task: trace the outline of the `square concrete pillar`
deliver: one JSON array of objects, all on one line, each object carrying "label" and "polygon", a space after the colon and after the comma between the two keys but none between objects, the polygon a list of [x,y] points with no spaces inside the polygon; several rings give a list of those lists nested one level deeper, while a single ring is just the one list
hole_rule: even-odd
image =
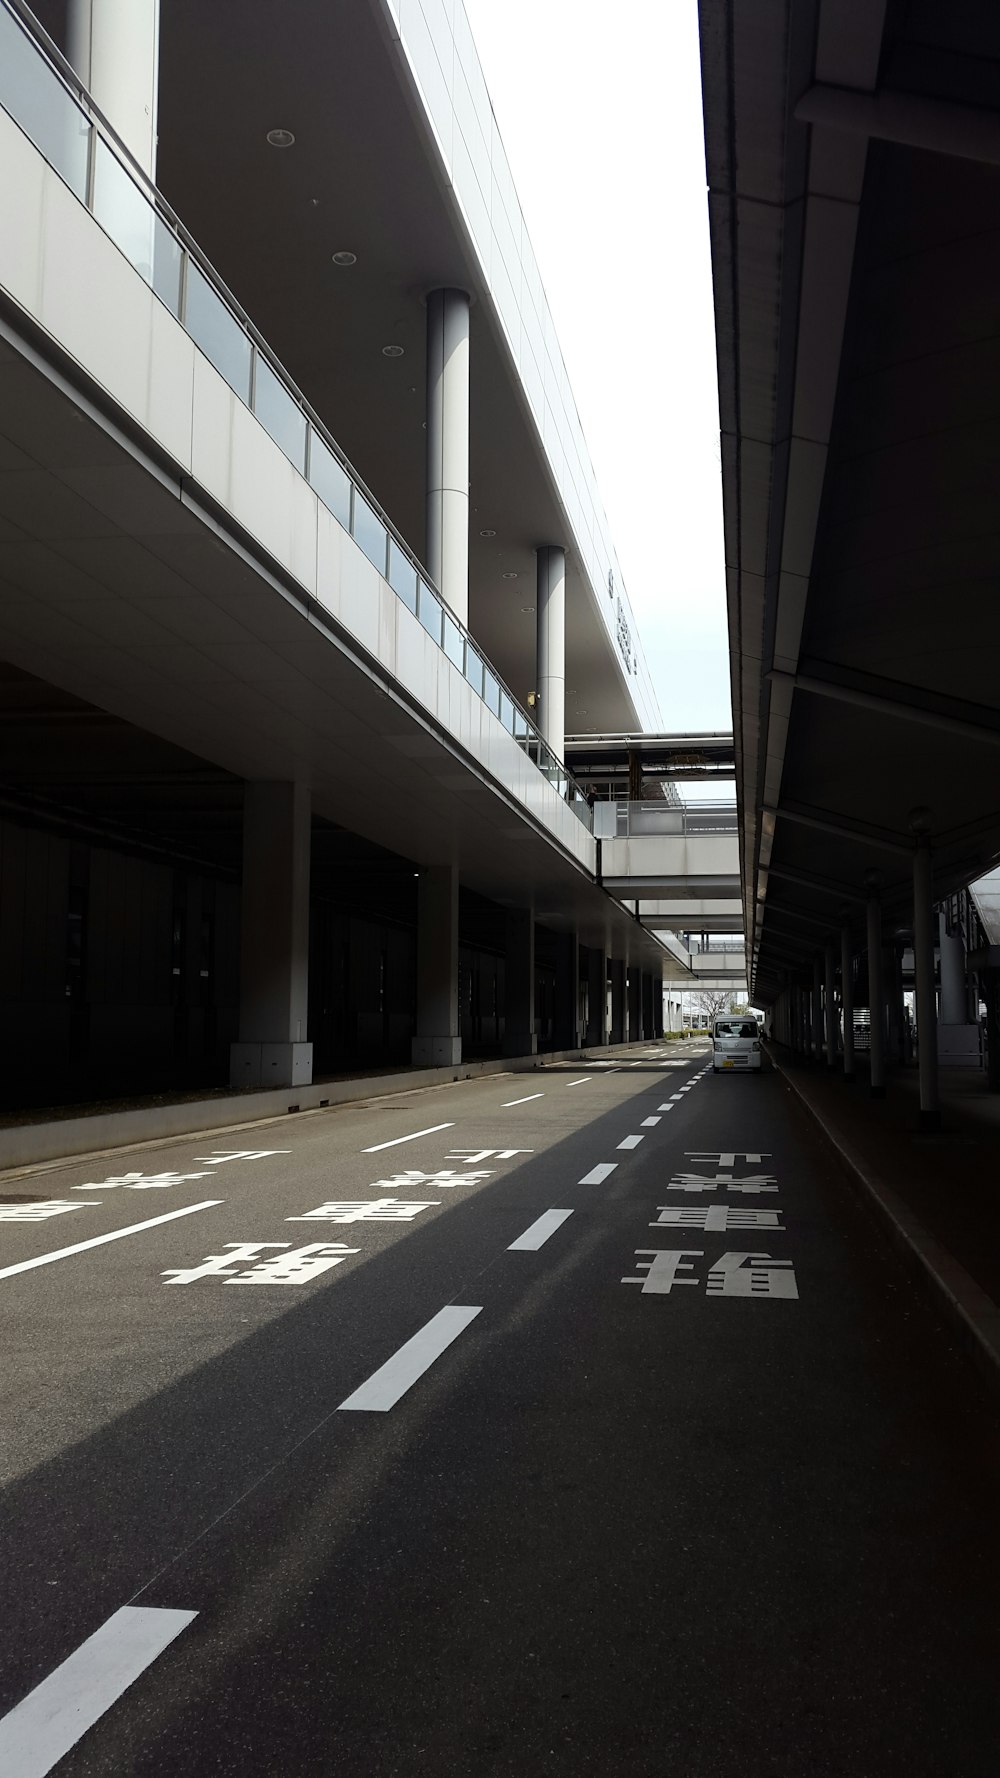
[{"label": "square concrete pillar", "polygon": [[312,1044],[307,1041],[311,827],[311,800],[308,788],[297,783],[247,783],[244,789],[239,1040],[231,1046],[230,1080],[234,1087],[282,1087],[308,1084],[312,1078]]},{"label": "square concrete pillar", "polygon": [[420,871],[418,888],[416,986],[417,992],[416,1033],[412,1041],[412,1061],[415,1066],[449,1066],[461,1062],[458,984],[458,933],[459,887],[456,865],[426,867]]},{"label": "square concrete pillar", "polygon": [[593,1047],[606,1045],[608,1041],[607,1026],[607,964],[606,953],[602,947],[588,949],[587,958],[588,1002],[588,1022],[585,1037],[586,1045]]},{"label": "square concrete pillar", "polygon": [[610,1040],[613,1044],[622,1043],[626,1040],[627,1021],[626,1016],[626,978],[627,966],[624,959],[613,958],[609,964],[611,983],[611,1017]]},{"label": "square concrete pillar", "polygon": [[642,1034],[642,974],[638,967],[630,966],[628,970],[627,987],[627,1032],[626,1041],[633,1042],[640,1041]]},{"label": "square concrete pillar", "polygon": [[578,1048],[581,1042],[579,1003],[579,948],[576,932],[557,934],[556,955],[555,1009],[555,1049],[562,1050]]},{"label": "square concrete pillar", "polygon": [[529,909],[508,910],[506,917],[505,988],[505,1024],[503,1052],[506,1056],[524,1056],[537,1054],[537,1038],[535,1026],[535,936],[533,911]]}]

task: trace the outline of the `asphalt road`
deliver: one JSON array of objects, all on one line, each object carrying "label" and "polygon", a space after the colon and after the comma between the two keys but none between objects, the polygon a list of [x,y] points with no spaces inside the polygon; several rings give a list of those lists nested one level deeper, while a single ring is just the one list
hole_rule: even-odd
[{"label": "asphalt road", "polygon": [[993,1404],[848,1191],[777,1076],[713,1078],[704,1045],[660,1044],[616,1062],[499,1076],[0,1178],[2,1674],[0,1678],[1,1778],[203,1778],[203,1774],[402,1778],[486,1775],[659,1778],[995,1778],[1000,1766],[997,1606],[1000,1450]]}]

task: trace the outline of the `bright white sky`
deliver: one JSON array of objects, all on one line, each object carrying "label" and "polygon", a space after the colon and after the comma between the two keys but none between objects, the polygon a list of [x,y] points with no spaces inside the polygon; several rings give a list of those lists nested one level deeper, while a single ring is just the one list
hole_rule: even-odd
[{"label": "bright white sky", "polygon": [[667,731],[731,728],[723,553],[714,330],[701,112],[697,0],[464,0],[548,297]]}]

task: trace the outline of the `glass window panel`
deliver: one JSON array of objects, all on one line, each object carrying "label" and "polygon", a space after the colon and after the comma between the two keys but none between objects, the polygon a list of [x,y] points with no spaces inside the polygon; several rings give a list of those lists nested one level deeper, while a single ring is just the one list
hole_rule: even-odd
[{"label": "glass window panel", "polygon": [[386,554],[387,534],[385,528],[371,507],[359,492],[355,489],[353,516],[353,533],[355,540],[383,576],[386,571]]},{"label": "glass window panel", "polygon": [[93,199],[93,213],[102,227],[131,264],[152,286],[155,244],[155,213],[144,195],[109,146],[99,136],[95,144]]},{"label": "glass window panel", "polygon": [[465,677],[479,697],[483,697],[483,682],[484,668],[482,660],[470,642],[466,648]]},{"label": "glass window panel", "polygon": [[444,652],[461,673],[464,669],[464,659],[465,639],[462,632],[452,618],[445,611],[444,618]]},{"label": "glass window panel", "polygon": [[252,347],[250,340],[241,326],[193,260],[188,260],[185,302],[184,325],[197,346],[201,349],[235,392],[249,406],[250,396]]},{"label": "glass window panel", "polygon": [[155,293],[173,315],[179,317],[181,306],[181,291],[184,254],[180,243],[165,222],[158,215],[154,220],[154,260],[152,284]]},{"label": "glass window panel", "polygon": [[5,8],[0,8],[0,103],[79,198],[86,202],[89,122],[31,40]]},{"label": "glass window panel", "polygon": [[389,540],[389,567],[388,578],[391,586],[410,611],[415,614],[417,610],[417,575],[413,564],[391,536]]},{"label": "glass window panel", "polygon": [[484,682],[483,697],[488,707],[495,715],[499,715],[500,688],[496,679],[489,669],[484,667]]},{"label": "glass window panel", "polygon": [[510,734],[514,732],[514,703],[505,691],[501,690],[500,697],[500,721]]},{"label": "glass window panel", "polygon": [[443,614],[441,604],[430,588],[421,579],[418,590],[418,613],[419,621],[440,647],[442,638],[442,620]]},{"label": "glass window panel", "polygon": [[525,742],[530,732],[530,726],[527,717],[519,708],[515,707],[514,722],[514,735],[520,741]]},{"label": "glass window panel", "polygon": [[256,362],[254,396],[254,411],[274,441],[298,470],[304,474],[307,423],[305,415],[284,384],[259,351]]},{"label": "glass window panel", "polygon": [[309,460],[309,481],[323,503],[346,530],[350,531],[351,503],[351,482],[343,467],[318,433],[313,429],[310,437]]}]

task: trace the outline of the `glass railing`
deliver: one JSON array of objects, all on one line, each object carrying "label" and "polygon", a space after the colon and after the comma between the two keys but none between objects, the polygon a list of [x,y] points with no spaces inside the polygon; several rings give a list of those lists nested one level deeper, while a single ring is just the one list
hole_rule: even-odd
[{"label": "glass railing", "polygon": [[593,830],[598,838],[624,838],[654,835],[712,835],[738,833],[738,813],[736,804],[708,802],[673,805],[660,798],[652,801],[633,801],[618,799],[596,802],[593,807]]},{"label": "glass railing", "polygon": [[425,570],[247,316],[169,206],[143,174],[77,80],[69,64],[19,0],[0,0],[0,104],[92,214],[113,242],[258,420],[331,514],[344,527],[430,637],[586,827],[593,826],[588,798],[444,601]]}]

